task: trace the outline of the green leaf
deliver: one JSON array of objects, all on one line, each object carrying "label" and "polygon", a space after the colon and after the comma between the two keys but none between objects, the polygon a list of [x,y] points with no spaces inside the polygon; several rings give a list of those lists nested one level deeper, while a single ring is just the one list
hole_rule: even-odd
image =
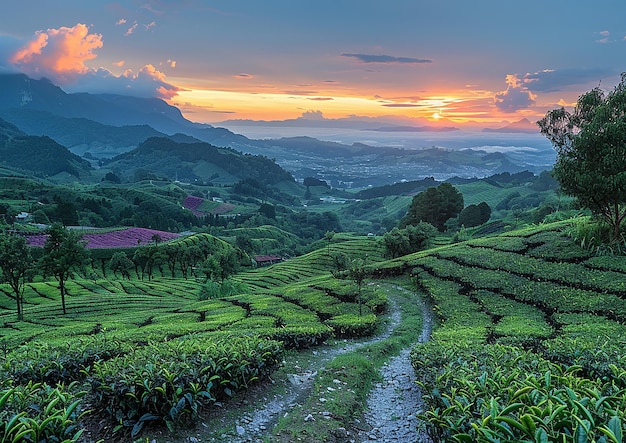
[{"label": "green leaf", "polygon": [[501,416],[495,417],[495,421],[501,421],[506,423],[510,426],[517,429],[523,433],[532,436],[532,434],[526,426],[525,424],[518,421],[511,417]]},{"label": "green leaf", "polygon": [[623,443],[622,424],[620,418],[616,416],[615,416],[610,419],[608,426],[608,429],[610,429],[614,435],[618,443]]},{"label": "green leaf", "polygon": [[608,427],[603,426],[599,427],[600,431],[604,433],[606,437],[610,440],[611,443],[623,443],[623,438],[621,421],[619,417],[615,416],[609,420]]},{"label": "green leaf", "polygon": [[574,441],[577,443],[587,443],[588,441],[588,432],[590,423],[586,420],[583,420],[577,427],[574,436]]},{"label": "green leaf", "polygon": [[525,404],[523,403],[513,403],[502,410],[499,415],[501,416],[505,416],[510,414],[513,412],[517,411],[525,406]]},{"label": "green leaf", "polygon": [[525,426],[528,430],[531,437],[536,434],[537,429],[536,426],[535,421],[531,415],[529,414],[524,414],[524,415],[520,417],[520,420]]},{"label": "green leaf", "polygon": [[535,443],[548,443],[548,436],[546,432],[543,428],[540,428],[536,430],[535,435]]}]

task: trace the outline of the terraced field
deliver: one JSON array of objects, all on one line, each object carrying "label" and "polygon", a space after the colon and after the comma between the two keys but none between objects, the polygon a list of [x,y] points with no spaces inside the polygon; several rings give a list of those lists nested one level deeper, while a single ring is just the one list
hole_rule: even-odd
[{"label": "terraced field", "polygon": [[576,244],[565,234],[570,224],[562,222],[556,224],[534,227],[500,236],[474,240],[404,257],[381,265],[376,272],[381,275],[409,274],[433,301],[440,323],[429,343],[418,345],[412,353],[413,365],[421,381],[429,408],[420,415],[433,441],[483,442],[504,441],[622,441],[626,392],[626,362],[623,351],[626,335],[626,257],[594,257]]},{"label": "terraced field", "polygon": [[[155,278],[150,281],[76,278],[67,282],[67,315],[63,315],[56,281],[39,279],[25,286],[24,321],[17,321],[9,287],[0,284],[0,348],[1,397],[5,395],[5,403],[0,404],[0,418],[11,426],[0,427],[1,438],[14,439],[27,434],[38,441],[44,438],[77,439],[82,425],[88,427],[87,441],[139,436],[143,429],[154,422],[166,425],[173,431],[196,420],[201,410],[222,401],[268,375],[279,361],[284,350],[290,348],[299,349],[317,345],[332,337],[369,335],[374,330],[378,314],[385,310],[386,297],[372,287],[363,288],[359,304],[356,284],[349,280],[338,280],[331,276],[332,260],[326,249],[267,268],[239,274],[236,278],[250,288],[244,293],[219,299],[199,300],[201,283],[191,279]],[[340,237],[330,248],[352,254],[366,254],[371,263],[382,261],[380,244],[370,239],[344,241]],[[56,395],[65,401],[53,401],[40,393],[56,385]],[[194,236],[179,241],[194,245]]]}]

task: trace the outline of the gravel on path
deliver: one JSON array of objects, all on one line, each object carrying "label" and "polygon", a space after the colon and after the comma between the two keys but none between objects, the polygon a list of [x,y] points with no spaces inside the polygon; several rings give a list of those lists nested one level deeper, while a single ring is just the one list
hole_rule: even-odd
[{"label": "gravel on path", "polygon": [[[339,355],[353,351],[362,346],[370,345],[390,337],[393,331],[401,323],[401,312],[397,302],[390,298],[390,314],[385,330],[380,334],[369,339],[357,341],[344,341],[338,345],[313,351],[315,357],[312,363],[296,373],[288,374],[285,380],[275,381],[283,386],[282,392],[269,396],[262,393],[251,393],[242,402],[242,412],[235,417],[220,414],[203,425],[209,429],[217,427],[225,430],[221,435],[209,438],[196,434],[199,438],[191,437],[190,441],[244,443],[271,441],[271,432],[281,417],[304,403],[311,392],[317,373],[324,368],[327,363]],[[375,387],[368,401],[367,421],[372,430],[353,436],[347,441],[378,442],[425,442],[429,440],[414,438],[417,429],[415,415],[422,405],[413,370],[410,364],[409,357],[410,347],[397,356],[381,369],[384,382]],[[423,309],[424,315],[423,330],[419,341],[428,341],[433,322],[431,311],[424,302]],[[395,286],[396,290],[407,290]]]},{"label": "gravel on path", "polygon": [[[360,431],[359,441],[363,443],[370,442],[431,442],[426,433],[420,430],[416,414],[423,411],[423,402],[421,398],[421,391],[416,382],[415,372],[410,361],[411,346],[402,350],[400,354],[392,359],[381,368],[382,382],[378,383],[370,393],[367,403],[368,407],[365,416],[367,424],[372,428],[368,431]],[[432,311],[426,303],[422,301],[423,326],[419,341],[421,343],[428,341],[431,334],[434,320],[432,315]]]}]

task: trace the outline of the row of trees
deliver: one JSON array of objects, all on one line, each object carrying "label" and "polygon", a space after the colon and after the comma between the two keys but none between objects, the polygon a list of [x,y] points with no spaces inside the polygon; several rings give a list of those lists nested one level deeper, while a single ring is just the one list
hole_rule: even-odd
[{"label": "row of trees", "polygon": [[85,248],[78,233],[66,229],[60,223],[55,223],[47,230],[48,238],[44,246],[41,259],[37,261],[33,257],[24,237],[4,234],[0,235],[0,282],[7,282],[13,292],[13,296],[16,301],[18,320],[23,320],[23,300],[25,283],[33,277],[37,269],[40,269],[44,277],[53,276],[59,283],[59,287],[63,313],[66,313],[65,294],[66,296],[65,283],[74,271],[83,267],[88,257],[88,252]]},{"label": "row of trees", "polygon": [[133,269],[138,278],[151,280],[157,268],[163,277],[167,266],[173,279],[179,273],[186,279],[192,274],[197,278],[202,277],[205,282],[209,280],[218,280],[222,282],[238,269],[242,256],[237,250],[225,244],[219,249],[208,249],[204,243],[191,245],[179,244],[154,245],[137,248],[131,258],[123,251],[116,251],[109,261],[103,260],[116,277],[119,275],[123,278],[130,279]]},{"label": "row of trees", "polygon": [[[16,302],[18,320],[23,320],[24,290],[26,284],[39,272],[44,278],[53,277],[58,281],[63,314],[66,314],[66,282],[77,272],[84,272],[90,261],[90,255],[83,242],[79,233],[69,230],[59,223],[55,223],[46,231],[48,236],[39,259],[35,259],[24,237],[18,235],[0,234],[0,283],[7,283],[11,289],[11,296]],[[164,266],[168,267],[173,277],[180,272],[186,279],[192,270],[196,277],[203,277],[204,281],[215,280],[222,282],[238,269],[243,256],[236,249],[222,241],[206,236],[190,244],[160,244],[155,237],[153,245],[136,248],[131,259],[122,251],[115,252],[111,258],[101,258],[103,274],[106,278],[106,269],[111,269],[116,277],[130,278],[130,273],[133,269],[138,277],[151,279],[155,269],[159,269],[164,275]]]}]

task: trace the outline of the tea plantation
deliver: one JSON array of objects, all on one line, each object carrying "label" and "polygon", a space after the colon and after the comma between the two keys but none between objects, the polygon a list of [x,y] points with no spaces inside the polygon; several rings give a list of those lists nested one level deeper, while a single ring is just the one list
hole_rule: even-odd
[{"label": "tea plantation", "polygon": [[[201,280],[155,274],[151,279],[105,277],[96,270],[67,282],[67,315],[62,313],[56,281],[37,277],[25,287],[24,321],[17,321],[9,287],[1,284],[0,327],[1,345],[0,432],[4,441],[77,441],[87,429],[95,439],[137,438],[145,428],[166,425],[172,432],[190,425],[217,403],[225,403],[237,392],[264,380],[282,360],[284,350],[314,347],[334,337],[356,337],[374,334],[378,316],[386,311],[386,297],[371,285],[364,285],[360,298],[357,284],[349,278],[335,278],[334,254],[365,258],[370,279],[411,279],[417,291],[429,299],[438,322],[430,341],[417,345],[410,356],[423,392],[424,410],[415,412],[432,441],[481,442],[621,442],[626,416],[626,362],[623,351],[626,337],[626,260],[621,256],[593,256],[568,236],[571,220],[446,245],[386,261],[382,245],[377,239],[338,235],[318,250],[268,267],[241,272],[233,277],[238,294],[201,300]],[[189,244],[202,240],[191,237],[179,240]]]},{"label": "tea plantation", "polygon": [[[386,309],[386,297],[375,289],[363,287],[359,298],[356,284],[348,279],[337,279],[331,276],[332,260],[327,247],[268,268],[241,273],[235,277],[241,289],[237,295],[203,300],[199,295],[203,282],[194,278],[155,276],[149,279],[116,279],[110,271],[106,278],[95,268],[67,282],[67,314],[63,315],[56,281],[38,276],[24,287],[24,321],[18,321],[8,285],[0,285],[0,379],[0,435],[3,441],[77,441],[86,428],[91,430],[91,438],[104,439],[136,438],[147,425],[166,425],[172,432],[193,424],[201,414],[216,403],[226,401],[237,392],[266,377],[281,360],[284,349],[300,349],[318,345],[331,338],[370,335],[375,328],[377,316]],[[370,263],[382,261],[382,247],[373,239],[350,240],[338,237],[331,249],[352,254],[368,253]],[[187,244],[208,241],[206,235],[175,240]]]},{"label": "tea plantation", "polygon": [[409,274],[432,302],[440,323],[430,341],[416,346],[412,353],[412,362],[422,386],[426,408],[419,416],[433,441],[484,442],[621,442],[626,418],[626,363],[624,355],[626,308],[626,259],[622,256],[591,256],[566,234],[571,223],[561,222],[465,242],[403,257],[379,266],[375,272],[383,276]]}]

